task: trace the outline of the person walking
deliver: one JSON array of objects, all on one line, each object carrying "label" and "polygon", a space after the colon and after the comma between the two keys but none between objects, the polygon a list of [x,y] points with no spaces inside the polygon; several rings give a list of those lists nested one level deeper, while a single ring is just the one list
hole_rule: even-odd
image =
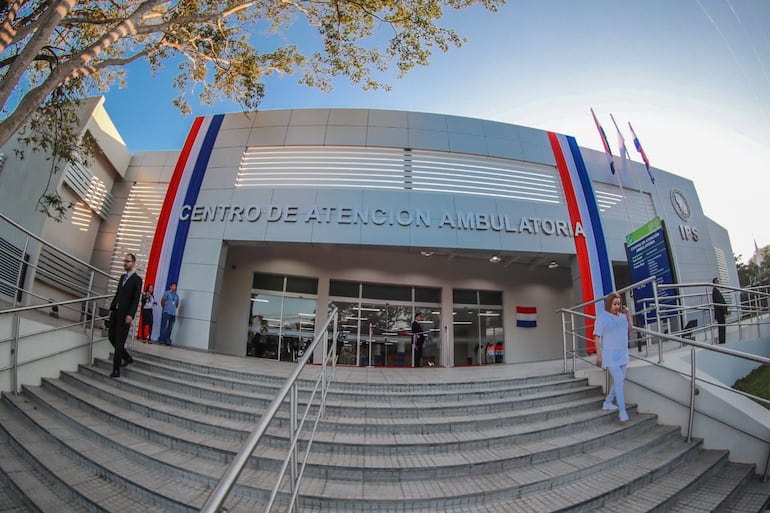
[{"label": "person walking", "polygon": [[727,303],[724,297],[718,288],[720,281],[716,276],[712,281],[713,285],[712,292],[712,300],[714,311],[714,316],[718,326],[718,344],[726,344],[726,325]]},{"label": "person walking", "polygon": [[597,365],[608,370],[612,378],[612,384],[603,405],[603,410],[619,412],[619,418],[622,423],[629,420],[624,399],[624,380],[629,359],[628,344],[632,323],[628,308],[622,304],[621,296],[616,291],[608,295],[605,299],[603,311],[597,313],[596,322],[594,326],[594,340],[597,353]]},{"label": "person walking", "polygon": [[136,258],[133,253],[127,253],[124,258],[124,267],[125,273],[120,277],[118,285],[110,306],[110,314],[108,334],[108,338],[114,349],[113,364],[113,370],[109,377],[115,378],[120,376],[120,367],[132,363],[133,359],[124,346],[129,333],[131,324],[138,308],[142,289],[142,278],[135,273]]},{"label": "person walking", "polygon": [[152,284],[148,284],[142,296],[142,307],[141,318],[140,339],[144,342],[152,342],[153,316],[153,309],[157,304],[157,303],[154,297],[154,289]]},{"label": "person walking", "polygon": [[179,306],[179,297],[177,293],[177,284],[173,282],[169,285],[169,289],[165,291],[161,299],[162,314],[161,321],[161,329],[159,338],[159,342],[166,345],[171,345],[171,335]]},{"label": "person walking", "polygon": [[414,367],[420,367],[421,363],[423,348],[425,340],[425,335],[421,323],[423,319],[422,314],[418,312],[415,316],[411,329],[413,338],[413,352],[414,358],[413,363]]}]

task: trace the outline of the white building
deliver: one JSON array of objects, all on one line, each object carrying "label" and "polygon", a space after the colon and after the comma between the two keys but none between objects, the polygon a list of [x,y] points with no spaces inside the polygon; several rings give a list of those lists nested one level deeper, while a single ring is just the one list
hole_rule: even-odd
[{"label": "white building", "polygon": [[[692,181],[654,168],[654,185],[642,164],[630,162],[628,176],[612,176],[604,154],[578,147],[575,139],[526,127],[447,115],[360,109],[300,109],[231,114],[196,119],[181,151],[137,153],[130,158],[112,145],[120,140],[116,133],[103,147],[105,158],[90,171],[112,192],[112,207],[107,213],[83,200],[94,224],[82,233],[75,214],[58,226],[11,198],[30,176],[5,148],[8,161],[0,177],[0,210],[9,217],[87,261],[118,273],[123,252],[137,252],[140,273],[161,292],[172,281],[177,282],[182,303],[173,335],[174,344],[231,354],[291,359],[325,319],[331,302],[341,309],[341,363],[368,365],[410,365],[410,325],[416,312],[424,314],[423,329],[429,332],[423,363],[446,366],[491,363],[490,344],[504,350],[504,362],[519,362],[558,358],[562,351],[562,324],[557,311],[633,283],[625,247],[626,236],[657,216],[663,221],[678,282],[709,282],[718,275],[724,284],[737,286],[738,281],[727,231],[704,216]],[[65,177],[60,177],[59,190],[78,195]],[[99,101],[89,126],[104,115]],[[1,234],[5,246],[19,246]]]}]

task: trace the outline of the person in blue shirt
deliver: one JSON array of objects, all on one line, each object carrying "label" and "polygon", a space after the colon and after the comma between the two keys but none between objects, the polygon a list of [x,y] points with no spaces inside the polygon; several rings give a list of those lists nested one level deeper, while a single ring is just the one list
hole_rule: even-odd
[{"label": "person in blue shirt", "polygon": [[169,285],[169,290],[165,291],[161,299],[162,314],[160,335],[158,341],[160,344],[171,345],[171,335],[179,306],[179,297],[176,292],[177,288],[177,284],[173,282]]},{"label": "person in blue shirt", "polygon": [[[597,313],[596,322],[594,328],[594,337],[597,350],[597,365],[608,370],[612,378],[612,384],[603,405],[603,410],[619,411],[619,418],[622,423],[629,420],[624,400],[624,382],[626,370],[629,361],[628,344],[632,323],[628,308],[622,304],[621,296],[614,291],[605,298],[604,310]],[[613,404],[617,400],[617,405]]]}]

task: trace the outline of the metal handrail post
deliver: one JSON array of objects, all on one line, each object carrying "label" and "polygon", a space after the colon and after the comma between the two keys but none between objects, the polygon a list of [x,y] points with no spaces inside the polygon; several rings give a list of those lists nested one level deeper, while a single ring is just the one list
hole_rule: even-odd
[{"label": "metal handrail post", "polygon": [[[655,308],[655,312],[656,322],[659,330],[661,330],[660,309],[657,281],[653,281],[652,284],[654,300]],[[662,347],[663,345],[662,340],[659,336],[658,341],[658,363],[663,363],[663,352]]]},{"label": "metal handrail post", "polygon": [[567,371],[567,350],[566,327],[566,320],[564,311],[561,312],[563,343],[563,372],[566,373]]},{"label": "metal handrail post", "polygon": [[[92,292],[94,277],[94,272],[92,269],[89,276],[89,281],[87,293],[87,297],[91,296]],[[87,318],[89,310],[89,299],[84,302],[83,314]],[[87,329],[86,319],[84,319],[84,333]]]},{"label": "metal handrail post", "polygon": [[323,345],[322,343],[323,351],[323,355],[321,371],[321,415],[323,415],[325,409],[326,387],[327,376],[328,362],[329,355],[328,354],[328,329],[326,329],[323,334]]},{"label": "metal handrail post", "polygon": [[696,388],[696,358],[695,347],[691,347],[691,375],[689,413],[687,435],[687,441],[691,442],[692,438],[694,417]]},{"label": "metal handrail post", "polygon": [[576,368],[576,362],[577,356],[576,352],[577,338],[575,324],[575,314],[571,313],[572,338],[572,372],[574,376]]},{"label": "metal handrail post", "polygon": [[13,339],[11,347],[11,380],[12,390],[14,395],[18,395],[18,358],[20,323],[20,314],[16,312],[13,317]]},{"label": "metal handrail post", "polygon": [[89,366],[93,365],[94,358],[93,353],[94,353],[93,349],[94,337],[95,324],[96,310],[97,306],[96,301],[91,303],[91,311],[90,330],[88,350],[88,364]]},{"label": "metal handrail post", "polygon": [[13,307],[17,306],[19,302],[18,300],[19,292],[24,289],[24,285],[20,284],[24,268],[25,262],[24,258],[27,253],[29,242],[29,236],[26,236],[24,245],[20,259],[20,263],[16,281],[13,302]]},{"label": "metal handrail post", "polygon": [[[298,441],[299,435],[297,428],[298,402],[298,383],[296,382],[292,385],[290,400],[291,404],[290,409],[290,428],[292,444],[292,448],[290,456],[290,469],[291,489],[292,497],[296,497],[298,488],[297,457]],[[293,513],[297,513],[297,507],[296,500],[293,500],[290,509]]]}]

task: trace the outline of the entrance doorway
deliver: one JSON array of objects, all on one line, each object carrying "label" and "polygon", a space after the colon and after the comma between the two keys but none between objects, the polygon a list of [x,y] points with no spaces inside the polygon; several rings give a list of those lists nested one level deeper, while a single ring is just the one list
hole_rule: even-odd
[{"label": "entrance doorway", "polygon": [[344,365],[390,367],[409,367],[416,365],[413,344],[412,323],[417,312],[423,314],[422,328],[426,335],[420,366],[438,366],[441,360],[442,337],[440,327],[440,289],[436,289],[351,282],[331,281],[330,286],[330,303],[339,309],[339,336],[337,341],[338,363]]}]

